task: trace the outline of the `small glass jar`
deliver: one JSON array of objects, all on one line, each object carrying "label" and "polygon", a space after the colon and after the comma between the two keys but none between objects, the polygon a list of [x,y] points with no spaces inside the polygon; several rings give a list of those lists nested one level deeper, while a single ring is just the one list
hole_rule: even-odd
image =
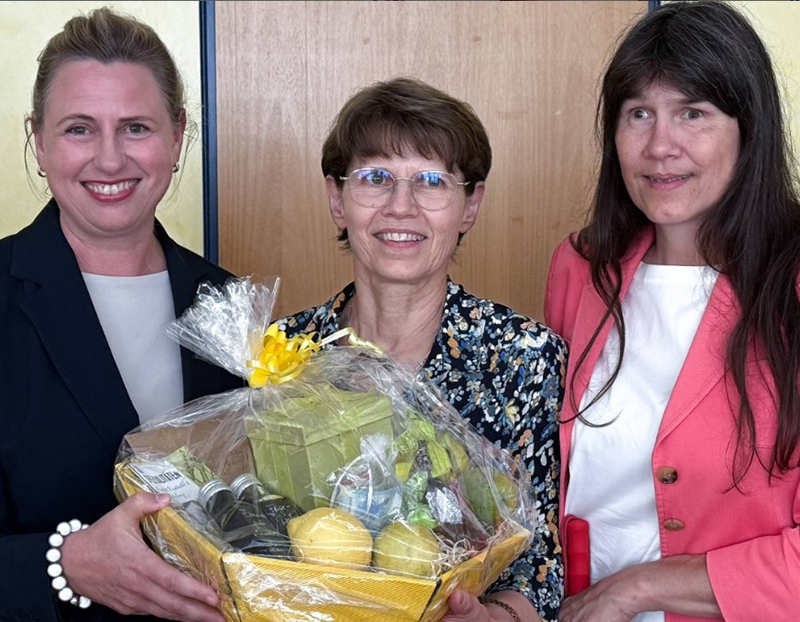
[{"label": "small glass jar", "polygon": [[278,532],[285,536],[287,535],[287,525],[290,520],[301,515],[300,511],[289,499],[273,494],[267,490],[253,473],[244,473],[235,478],[230,485],[235,497],[239,500],[249,503],[257,507],[262,515],[267,519]]}]

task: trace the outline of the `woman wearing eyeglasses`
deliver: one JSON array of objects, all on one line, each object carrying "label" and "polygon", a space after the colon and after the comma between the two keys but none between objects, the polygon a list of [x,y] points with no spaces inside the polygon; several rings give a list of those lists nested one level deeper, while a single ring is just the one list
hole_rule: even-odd
[{"label": "woman wearing eyeglasses", "polygon": [[322,162],[331,216],[340,233],[339,238],[352,253],[355,281],[321,306],[310,308],[283,320],[282,325],[289,335],[317,331],[323,338],[344,327],[352,327],[360,337],[375,343],[396,359],[434,380],[454,407],[491,441],[514,454],[529,470],[539,515],[532,546],[490,589],[491,596],[481,601],[459,590],[450,597],[447,621],[522,621],[555,620],[563,583],[562,566],[556,543],[558,456],[556,415],[562,403],[566,351],[561,339],[542,325],[499,304],[473,296],[448,279],[448,267],[461,237],[471,229],[478,215],[491,162],[491,150],[485,129],[470,106],[418,80],[397,79],[372,85],[356,93],[341,110],[323,147]]}]

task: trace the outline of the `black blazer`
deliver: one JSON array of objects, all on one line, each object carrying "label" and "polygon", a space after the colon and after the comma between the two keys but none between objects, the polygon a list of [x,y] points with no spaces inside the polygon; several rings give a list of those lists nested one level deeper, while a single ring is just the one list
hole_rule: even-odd
[{"label": "black blazer", "polygon": [[[94,603],[87,611],[56,603],[46,572],[47,537],[59,522],[75,518],[91,524],[117,505],[112,490],[113,465],[122,437],[140,423],[114,361],[74,255],[60,228],[58,206],[52,200],[29,227],[0,241],[0,620],[55,622],[62,620],[115,620],[124,617]],[[231,275],[171,240],[158,223],[155,232],[164,250],[177,317],[190,305],[200,282],[221,283]],[[244,386],[243,381],[181,349],[185,400]]]}]

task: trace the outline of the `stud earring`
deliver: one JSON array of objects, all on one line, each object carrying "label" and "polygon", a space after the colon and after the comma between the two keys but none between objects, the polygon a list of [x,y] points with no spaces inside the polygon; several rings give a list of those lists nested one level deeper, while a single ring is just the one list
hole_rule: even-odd
[{"label": "stud earring", "polygon": [[173,174],[175,174],[179,172],[180,168],[180,166],[178,162],[176,162],[172,170]]},{"label": "stud earring", "polygon": [[37,175],[42,178],[46,178],[46,172],[39,166],[37,166]]}]

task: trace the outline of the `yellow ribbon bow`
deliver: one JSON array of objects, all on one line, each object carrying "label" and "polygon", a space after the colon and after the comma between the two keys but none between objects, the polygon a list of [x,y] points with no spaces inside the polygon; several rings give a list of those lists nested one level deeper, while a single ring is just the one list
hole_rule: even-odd
[{"label": "yellow ribbon bow", "polygon": [[249,381],[250,386],[255,388],[262,387],[269,383],[274,384],[279,384],[295,378],[302,372],[311,355],[320,349],[320,345],[314,340],[315,334],[301,334],[291,338],[287,338],[286,333],[278,329],[278,324],[270,325],[263,337],[262,347],[257,359],[252,359],[246,364],[252,371]]},{"label": "yellow ribbon bow", "polygon": [[318,343],[315,339],[318,333],[301,334],[289,339],[285,332],[278,329],[278,323],[271,324],[264,335],[261,349],[257,359],[252,359],[247,362],[248,368],[252,369],[249,381],[250,387],[259,388],[268,384],[279,384],[293,379],[299,376],[313,353],[317,352],[322,346],[347,336],[349,345],[365,348],[380,356],[384,354],[378,346],[366,340],[359,338],[353,329],[348,327],[340,330]]}]

